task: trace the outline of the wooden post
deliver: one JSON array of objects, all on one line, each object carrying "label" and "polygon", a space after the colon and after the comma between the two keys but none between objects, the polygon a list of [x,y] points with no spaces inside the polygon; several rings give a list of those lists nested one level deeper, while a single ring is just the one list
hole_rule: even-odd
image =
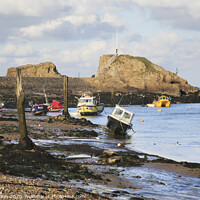
[{"label": "wooden post", "polygon": [[66,76],[64,76],[64,113],[63,114],[67,117],[69,117],[68,108],[68,77]]},{"label": "wooden post", "polygon": [[111,106],[114,106],[114,90],[112,88],[111,95]]},{"label": "wooden post", "polygon": [[19,128],[20,134],[19,145],[24,147],[26,149],[33,149],[34,145],[34,144],[28,136],[28,133],[26,123],[25,114],[24,105],[25,97],[24,93],[22,89],[22,83],[21,70],[19,69],[17,69],[17,86],[16,88],[17,104],[18,117],[19,123]]}]

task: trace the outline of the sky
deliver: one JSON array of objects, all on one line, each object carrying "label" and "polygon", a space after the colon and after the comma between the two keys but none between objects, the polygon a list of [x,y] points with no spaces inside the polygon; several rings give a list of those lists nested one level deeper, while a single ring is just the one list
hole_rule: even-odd
[{"label": "sky", "polygon": [[97,72],[100,56],[107,54],[114,54],[117,47],[119,54],[144,57],[167,70],[175,73],[177,67],[179,76],[187,80],[190,85],[200,87],[200,4],[200,0],[102,0],[16,0],[0,0],[0,76],[5,76],[7,72],[8,68],[29,64],[38,64],[44,62],[53,62],[61,74],[73,77],[90,77]]}]

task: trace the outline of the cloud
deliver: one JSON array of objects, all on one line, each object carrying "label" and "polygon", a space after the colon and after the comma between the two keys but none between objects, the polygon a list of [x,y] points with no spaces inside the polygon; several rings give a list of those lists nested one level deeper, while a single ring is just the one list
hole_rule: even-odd
[{"label": "cloud", "polygon": [[175,0],[177,1],[171,0],[164,1],[156,0],[151,1],[141,0],[140,1],[134,0],[127,0],[128,3],[133,3],[141,9],[141,10],[146,11],[146,16],[150,19],[156,20],[159,21],[165,25],[171,26],[171,27],[189,30],[193,29],[194,30],[200,30],[200,25],[198,22],[200,19],[200,2],[197,0],[190,0],[192,1],[184,0]]},{"label": "cloud", "polygon": [[32,55],[34,51],[33,50],[31,46],[29,45],[25,45],[21,44],[19,45],[11,44],[7,44],[4,48],[4,49],[0,51],[1,55],[6,57],[10,57],[10,56],[14,57],[14,56],[18,57],[22,57],[22,56],[24,57]]},{"label": "cloud", "polygon": [[[137,56],[142,56],[147,58],[156,64],[163,66],[165,69],[173,71],[175,66],[180,66],[183,70],[183,76],[188,75],[188,71],[192,68],[196,75],[199,71],[197,67],[199,62],[199,58],[200,40],[198,36],[200,28],[200,4],[199,0],[164,0],[166,1],[154,0],[150,1],[144,0],[95,0],[70,0],[66,1],[60,0],[34,0],[34,4],[32,0],[0,0],[0,22],[1,32],[0,37],[1,45],[0,51],[1,59],[0,57],[1,72],[11,66],[17,66],[29,63],[36,64],[47,61],[50,61],[56,64],[60,72],[64,74],[76,75],[78,71],[83,71],[84,67],[85,76],[90,76],[97,71],[99,57],[103,54],[110,54],[115,52],[115,37],[116,27],[118,27],[119,33],[119,52]],[[200,83],[198,77],[193,78],[189,77],[192,81]]]},{"label": "cloud", "polygon": [[[52,0],[47,1],[43,0],[35,0],[33,5],[31,0],[24,1],[22,0],[11,2],[11,0],[1,0],[0,15],[0,26],[5,28],[0,36],[0,40],[20,40],[22,41],[31,39],[38,40],[52,39],[60,40],[60,36],[64,40],[63,34],[67,35],[66,40],[72,39],[83,38],[93,38],[97,37],[97,30],[100,33],[101,37],[107,37],[107,33],[111,32],[118,26],[124,29],[127,22],[122,18],[116,15],[116,11],[113,14],[105,12],[104,8],[107,9],[107,3],[103,1],[104,5],[99,1],[95,2],[90,0],[68,1],[64,1],[60,0],[56,1]],[[115,3],[111,2],[112,8],[116,8]]]},{"label": "cloud", "polygon": [[30,27],[21,28],[20,31],[21,32],[23,37],[28,38],[42,38],[47,34],[48,36],[48,32],[58,32],[58,29],[60,29],[60,27],[65,27],[65,25],[69,26],[69,30],[67,31],[70,31],[70,29],[76,29],[81,26],[95,23],[96,21],[96,16],[92,15],[88,16],[68,16],[60,18],[58,18],[54,20],[48,21],[42,24],[29,26]]},{"label": "cloud", "polygon": [[109,45],[106,41],[102,40],[95,40],[97,41],[92,41],[87,44],[86,45],[81,47],[77,46],[74,46],[69,49],[65,50],[65,49],[60,50],[58,47],[53,49],[43,49],[40,53],[41,56],[42,54],[41,60],[50,61],[54,62],[57,66],[58,70],[64,74],[71,76],[75,76],[77,73],[77,71],[84,71],[85,76],[90,76],[95,73],[97,72],[99,56],[103,53],[105,48],[110,49]]},{"label": "cloud", "polygon": [[30,16],[34,17],[49,16],[54,15],[57,13],[54,11],[61,12],[69,10],[69,8],[68,4],[61,0],[47,0],[49,1],[43,0],[34,0],[34,2],[31,0],[25,0],[27,1],[21,0],[14,1],[12,0],[1,0],[0,3],[1,3],[0,10],[0,14],[14,16]]}]

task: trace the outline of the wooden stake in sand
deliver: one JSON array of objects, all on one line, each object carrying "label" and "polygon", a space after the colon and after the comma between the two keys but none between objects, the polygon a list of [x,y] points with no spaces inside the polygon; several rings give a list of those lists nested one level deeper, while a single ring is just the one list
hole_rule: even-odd
[{"label": "wooden stake in sand", "polygon": [[68,77],[66,76],[64,76],[64,113],[63,114],[67,117],[69,117],[68,106]]},{"label": "wooden stake in sand", "polygon": [[17,85],[16,89],[17,103],[17,108],[19,124],[20,137],[19,141],[19,145],[25,148],[26,149],[33,149],[34,145],[34,144],[30,138],[28,137],[28,133],[26,124],[25,113],[24,107],[25,97],[22,87],[22,83],[21,70],[17,68]]}]

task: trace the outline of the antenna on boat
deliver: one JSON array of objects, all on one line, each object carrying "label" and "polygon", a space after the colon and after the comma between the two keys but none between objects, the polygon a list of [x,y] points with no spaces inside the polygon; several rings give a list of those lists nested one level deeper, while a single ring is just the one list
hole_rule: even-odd
[{"label": "antenna on boat", "polygon": [[118,105],[119,105],[124,95],[125,94],[123,94],[119,102],[118,101]]},{"label": "antenna on boat", "polygon": [[46,104],[49,104],[47,96],[43,85],[43,91],[45,98]]}]

